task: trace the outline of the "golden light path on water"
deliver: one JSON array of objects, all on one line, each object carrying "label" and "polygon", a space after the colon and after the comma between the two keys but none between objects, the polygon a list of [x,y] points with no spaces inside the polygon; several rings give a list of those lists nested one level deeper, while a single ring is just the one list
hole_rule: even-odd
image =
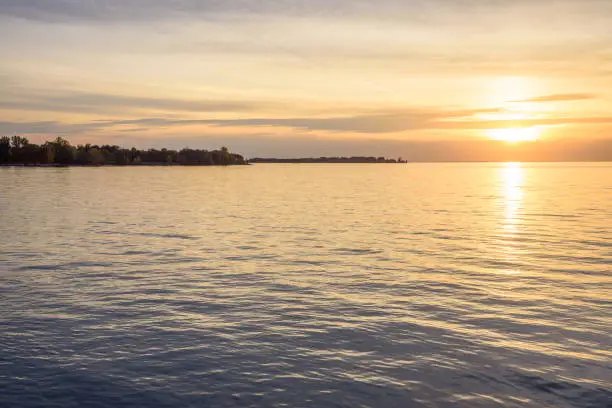
[{"label": "golden light path on water", "polygon": [[[518,260],[520,253],[512,243],[520,235],[521,221],[521,214],[523,202],[524,169],[522,167],[521,163],[513,162],[505,164],[500,170],[500,176],[502,180],[504,191],[503,197],[504,201],[504,208],[503,233],[505,245],[504,249],[506,261],[510,262],[514,262]],[[520,273],[520,270],[507,270],[506,273]]]}]

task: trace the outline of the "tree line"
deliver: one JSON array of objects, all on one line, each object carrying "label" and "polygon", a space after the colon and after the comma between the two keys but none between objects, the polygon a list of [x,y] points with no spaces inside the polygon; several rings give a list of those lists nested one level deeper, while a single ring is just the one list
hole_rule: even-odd
[{"label": "tree line", "polygon": [[160,164],[169,165],[173,164],[184,165],[231,165],[248,164],[242,155],[230,153],[226,147],[211,151],[185,148],[181,150],[161,149],[140,150],[133,147],[129,149],[114,145],[93,145],[89,144],[73,146],[68,140],[60,137],[40,145],[31,143],[27,138],[20,136],[2,136],[0,140],[0,164],[47,165],[133,165]]}]

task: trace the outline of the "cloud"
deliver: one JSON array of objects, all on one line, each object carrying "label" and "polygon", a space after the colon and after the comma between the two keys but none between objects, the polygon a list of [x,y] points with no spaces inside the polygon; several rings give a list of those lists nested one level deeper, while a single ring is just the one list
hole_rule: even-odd
[{"label": "cloud", "polygon": [[543,118],[531,119],[491,120],[447,121],[437,121],[430,129],[463,130],[477,130],[496,129],[521,128],[539,126],[556,126],[579,125],[588,125],[607,124],[612,123],[612,117],[556,117],[552,118]]},{"label": "cloud", "polygon": [[70,92],[38,92],[9,90],[2,95],[0,102],[0,108],[36,111],[67,112],[118,113],[127,109],[144,109],[168,111],[177,111],[198,113],[215,112],[226,112],[255,111],[272,106],[266,101],[250,101],[215,99],[192,100],[155,97],[141,97],[113,94]]},{"label": "cloud", "polygon": [[0,133],[5,134],[72,134],[118,127],[133,126],[146,129],[196,125],[226,127],[275,127],[335,132],[378,133],[389,133],[430,128],[435,127],[436,114],[416,111],[402,113],[359,115],[343,117],[311,118],[257,118],[225,120],[219,119],[198,119],[142,118],[119,120],[101,120],[84,123],[71,124],[54,121],[34,122],[0,122]]},{"label": "cloud", "polygon": [[82,20],[114,21],[121,20],[144,20],[165,15],[169,17],[177,13],[183,13],[198,12],[216,9],[215,4],[223,3],[212,1],[176,0],[171,2],[159,0],[92,0],[86,1],[78,0],[0,0],[0,14],[20,18],[56,22]]},{"label": "cloud", "polygon": [[555,94],[542,96],[531,98],[512,101],[513,102],[521,103],[524,102],[534,103],[547,102],[554,102],[577,101],[595,99],[597,98],[597,95],[586,93],[568,93],[564,94]]},{"label": "cloud", "polygon": [[179,17],[212,18],[217,15],[258,14],[304,16],[350,16],[377,17],[386,16],[392,18],[410,19],[416,22],[422,21],[433,15],[440,14],[455,16],[459,13],[478,16],[495,12],[504,16],[518,14],[529,18],[534,9],[550,11],[550,7],[554,5],[559,12],[596,15],[610,10],[609,0],[540,0],[536,3],[531,0],[516,0],[512,2],[492,1],[486,2],[470,0],[388,0],[376,2],[349,0],[156,0],[0,0],[0,15],[36,20],[57,22],[76,21],[149,21],[153,19],[171,19]]},{"label": "cloud", "polygon": [[469,117],[479,113],[488,113],[499,112],[499,109],[491,109],[453,110],[417,109],[343,116],[317,117],[271,118],[221,119],[179,119],[145,118],[132,120],[114,121],[108,122],[109,125],[133,125],[166,126],[203,125],[225,127],[272,127],[289,128],[316,131],[367,133],[375,134],[380,133],[391,133],[412,130],[435,129],[437,122],[446,119]]},{"label": "cloud", "polygon": [[12,135],[16,134],[21,135],[42,134],[63,135],[76,134],[93,131],[106,127],[106,123],[99,123],[95,122],[75,124],[70,124],[53,121],[23,122],[16,122],[4,121],[0,123],[0,134],[5,135]]},{"label": "cloud", "polygon": [[[542,126],[587,124],[601,124],[612,123],[612,117],[573,117],[543,118],[524,120],[477,120],[472,118],[465,112],[441,111],[436,113],[423,113],[409,112],[401,114],[361,115],[346,117],[312,118],[294,118],[282,119],[259,118],[228,120],[206,120],[201,122],[210,125],[229,127],[278,127],[302,129],[313,131],[347,132],[354,133],[387,133],[402,132],[414,130],[477,130],[503,128],[512,128]],[[450,120],[455,117],[465,118],[461,120]]]},{"label": "cloud", "polygon": [[275,128],[336,133],[382,134],[432,130],[445,131],[471,131],[491,129],[516,128],[541,126],[612,124],[612,117],[605,116],[597,117],[559,117],[528,119],[490,120],[479,119],[474,116],[478,113],[498,112],[496,109],[456,110],[417,110],[407,111],[346,116],[277,118],[213,119],[191,119],[154,117],[100,120],[82,123],[63,123],[55,121],[33,122],[0,122],[0,134],[77,134],[110,130],[122,132],[140,132],[175,127],[200,125],[207,127],[247,128]]},{"label": "cloud", "polygon": [[[326,0],[286,0],[282,2],[272,0],[118,0],[0,0],[0,13],[5,15],[22,18],[46,21],[71,21],[78,20],[101,21],[125,21],[159,19],[170,19],[180,17],[210,17],[220,14],[269,14],[298,15],[319,14],[326,11],[333,13],[346,12],[351,10],[374,9],[365,5],[356,7],[346,0],[337,0],[330,2]],[[386,2],[392,7],[401,7],[401,2],[396,0]]]},{"label": "cloud", "polygon": [[425,114],[411,113],[412,114],[366,115],[362,115],[342,117],[314,118],[258,118],[227,120],[210,120],[206,122],[211,125],[229,127],[243,126],[252,127],[285,127],[312,130],[320,130],[336,132],[340,131],[344,132],[375,133],[383,133],[396,132],[426,127],[426,125],[431,119],[430,115]]},{"label": "cloud", "polygon": [[66,123],[55,121],[12,122],[8,121],[0,122],[0,134],[20,134],[24,135],[33,134],[40,134],[63,135],[79,134],[91,132],[97,132],[101,130],[110,130],[124,132],[129,130],[133,131],[137,128],[141,131],[150,130],[153,126],[157,129],[161,128],[177,126],[184,126],[197,124],[206,125],[210,121],[204,120],[193,120],[187,119],[179,120],[163,118],[137,118],[139,119],[117,120],[98,120],[82,123]]}]

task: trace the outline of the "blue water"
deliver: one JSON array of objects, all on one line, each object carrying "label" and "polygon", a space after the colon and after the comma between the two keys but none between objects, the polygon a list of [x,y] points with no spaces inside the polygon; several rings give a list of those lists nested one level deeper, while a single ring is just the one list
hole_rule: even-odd
[{"label": "blue water", "polygon": [[612,164],[470,164],[320,165],[263,165],[223,168],[0,168],[0,407],[612,407]]}]

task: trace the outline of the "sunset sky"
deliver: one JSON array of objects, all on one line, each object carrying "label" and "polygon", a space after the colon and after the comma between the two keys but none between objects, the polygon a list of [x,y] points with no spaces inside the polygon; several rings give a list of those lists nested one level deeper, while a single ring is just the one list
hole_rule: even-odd
[{"label": "sunset sky", "polygon": [[74,143],[104,143],[124,145],[182,147],[227,147],[251,156],[295,156],[353,154],[396,155],[424,142],[452,148],[478,140],[500,139],[507,143],[538,138],[539,142],[574,146],[612,137],[612,1],[608,0],[252,0],[0,0],[0,134],[21,134],[35,141],[63,135]]}]

